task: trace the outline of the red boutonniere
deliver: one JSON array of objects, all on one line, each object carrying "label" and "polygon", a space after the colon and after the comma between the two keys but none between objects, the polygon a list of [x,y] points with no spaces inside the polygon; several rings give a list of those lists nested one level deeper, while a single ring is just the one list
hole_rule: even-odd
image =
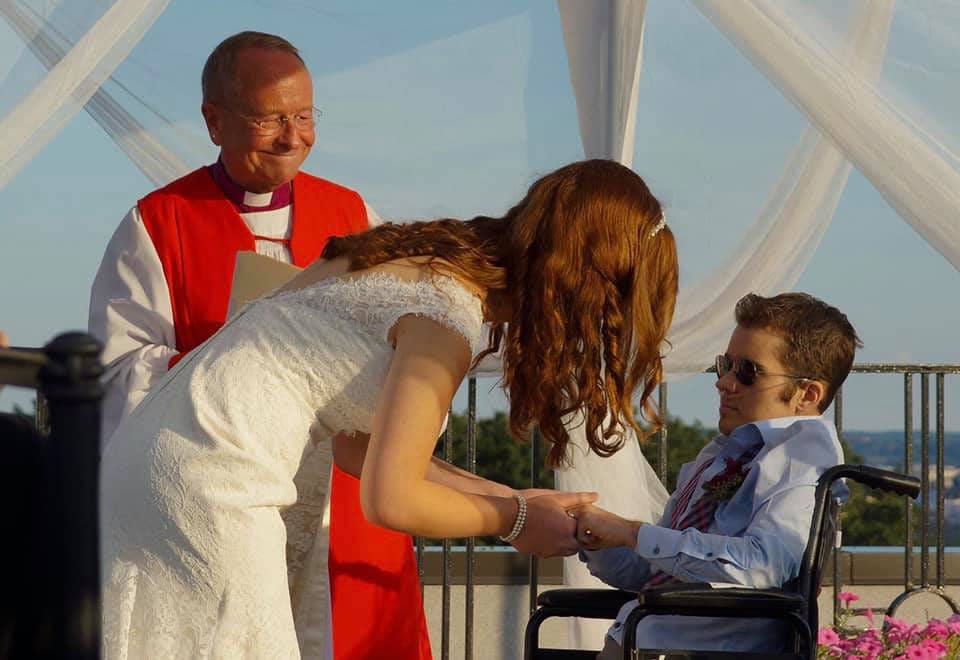
[{"label": "red boutonniere", "polygon": [[726,468],[703,485],[703,489],[719,502],[730,500],[745,480],[747,472],[744,468],[744,461],[734,459],[730,457],[724,457]]}]

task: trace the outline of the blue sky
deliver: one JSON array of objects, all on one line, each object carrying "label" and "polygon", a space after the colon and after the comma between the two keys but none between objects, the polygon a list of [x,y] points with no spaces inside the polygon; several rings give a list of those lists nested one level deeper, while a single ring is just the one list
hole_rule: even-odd
[{"label": "blue sky", "polygon": [[[208,52],[221,38],[245,28],[281,33],[300,47],[315,77],[317,103],[325,112],[307,170],[358,189],[383,216],[397,220],[503,212],[537,176],[582,156],[558,13],[554,2],[283,2],[225,1],[196,3],[174,0],[116,76],[196,138],[193,166],[213,156],[199,118],[199,71]],[[639,98],[634,166],[665,204],[680,247],[682,284],[704,277],[736,245],[772,187],[805,126],[803,118],[710,24],[686,3],[650,0]],[[110,234],[133,202],[152,186],[86,113],[81,113],[1,191],[3,239],[0,243],[0,325],[17,345],[39,345],[59,330],[85,326],[89,287]],[[865,179],[854,171],[824,241],[796,287],[828,300],[848,314],[865,342],[860,361],[960,362],[957,272],[898,217]],[[906,95],[925,122],[951,141],[955,88],[955,42],[960,16],[926,14],[905,0],[894,24],[883,78],[891,93]],[[898,428],[902,425],[901,378],[889,376],[852,377],[845,402],[847,428]],[[715,405],[711,380],[706,376],[672,385],[671,411],[683,417],[714,423]],[[4,89],[25,89],[40,68],[21,61]],[[947,428],[959,429],[957,381],[947,377]],[[8,69],[13,36],[0,24],[0,77]],[[9,389],[0,398],[2,410],[27,399]],[[484,397],[483,410],[502,406],[502,396]],[[17,100],[8,96],[0,104],[3,113]]]}]

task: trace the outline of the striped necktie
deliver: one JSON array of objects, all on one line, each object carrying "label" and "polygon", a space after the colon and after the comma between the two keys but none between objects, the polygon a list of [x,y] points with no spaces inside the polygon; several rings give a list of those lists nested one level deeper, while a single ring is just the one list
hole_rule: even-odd
[{"label": "striped necktie", "polygon": [[[671,515],[670,528],[680,530],[691,528],[704,532],[708,530],[720,501],[710,492],[701,487],[702,495],[686,510],[690,500],[699,483],[701,477],[708,467],[713,464],[717,457],[701,465],[684,487]],[[763,446],[762,439],[750,445],[735,460],[741,470],[754,459]],[[645,589],[658,586],[672,582],[681,582],[678,579],[662,571],[656,571],[643,587]]]}]

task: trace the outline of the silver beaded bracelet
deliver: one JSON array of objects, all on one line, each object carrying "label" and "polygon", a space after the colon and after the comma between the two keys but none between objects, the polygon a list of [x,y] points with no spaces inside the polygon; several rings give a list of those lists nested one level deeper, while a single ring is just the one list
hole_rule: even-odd
[{"label": "silver beaded bracelet", "polygon": [[518,512],[513,527],[508,535],[499,537],[504,542],[512,543],[522,532],[525,525],[527,514],[527,500],[521,495],[516,493],[515,498],[518,504]]}]

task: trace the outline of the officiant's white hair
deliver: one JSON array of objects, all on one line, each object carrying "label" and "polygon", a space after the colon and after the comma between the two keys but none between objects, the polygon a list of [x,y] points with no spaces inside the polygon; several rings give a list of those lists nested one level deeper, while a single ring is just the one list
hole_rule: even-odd
[{"label": "officiant's white hair", "polygon": [[280,36],[254,31],[244,31],[231,36],[221,42],[212,52],[205,63],[201,77],[201,84],[204,103],[223,103],[232,96],[237,79],[235,68],[235,61],[238,53],[246,49],[261,49],[285,52],[295,57],[306,66],[297,48]]}]

